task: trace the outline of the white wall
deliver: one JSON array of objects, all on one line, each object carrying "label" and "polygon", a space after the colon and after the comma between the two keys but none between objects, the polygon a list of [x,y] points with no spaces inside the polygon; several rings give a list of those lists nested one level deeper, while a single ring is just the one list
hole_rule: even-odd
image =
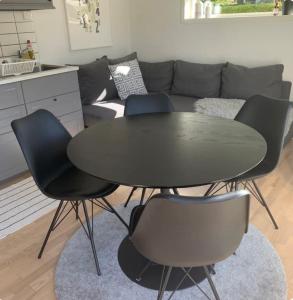
[{"label": "white wall", "polygon": [[97,48],[77,51],[71,51],[69,41],[66,20],[65,6],[64,4],[65,0],[54,0],[55,10],[49,10],[37,11],[33,12],[33,18],[37,35],[40,57],[41,61],[45,63],[60,64],[73,63],[86,63],[104,55],[108,55],[112,57],[116,57],[129,53],[131,45],[130,40],[130,13],[129,0],[110,0],[110,7],[112,34],[112,39],[113,43],[112,47]]},{"label": "white wall", "polygon": [[183,59],[189,61],[208,63],[223,62],[228,61],[239,64],[250,66],[262,65],[276,63],[283,63],[285,66],[284,78],[293,81],[293,17],[267,18],[246,18],[230,20],[215,20],[198,22],[190,24],[185,24],[181,22],[181,15],[180,0],[131,0],[131,25],[132,48],[138,51],[140,59],[144,59],[150,61],[157,61],[167,59]]}]

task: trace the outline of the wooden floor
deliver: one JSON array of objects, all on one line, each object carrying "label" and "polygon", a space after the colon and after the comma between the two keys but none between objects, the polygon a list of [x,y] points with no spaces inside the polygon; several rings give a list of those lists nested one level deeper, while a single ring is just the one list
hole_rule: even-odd
[{"label": "wooden floor", "polygon": [[[29,299],[40,300],[55,299],[54,288],[54,273],[58,258],[66,242],[78,228],[79,224],[75,220],[74,216],[69,217],[61,227],[56,230],[51,239],[45,251],[43,258],[39,261],[36,257],[45,233],[48,228],[53,213],[50,213],[35,222],[12,235],[0,241],[0,300],[25,300]],[[278,231],[274,230],[263,208],[258,205],[256,201],[252,201],[251,220],[267,237],[272,243],[282,259],[286,271],[289,290],[288,299],[293,299],[293,140],[285,149],[280,165],[277,170],[264,179],[259,180],[259,184],[279,224],[280,228]],[[119,203],[125,200],[129,192],[129,188],[124,187],[120,187],[114,195],[109,198],[112,203]],[[181,190],[180,193],[190,195],[201,195],[205,188],[189,189]],[[94,213],[99,213],[98,209]]]}]

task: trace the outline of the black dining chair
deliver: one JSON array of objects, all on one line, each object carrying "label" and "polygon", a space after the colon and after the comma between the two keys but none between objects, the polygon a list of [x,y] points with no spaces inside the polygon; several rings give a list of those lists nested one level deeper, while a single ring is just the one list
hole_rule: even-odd
[{"label": "black dining chair", "polygon": [[[81,171],[72,165],[66,154],[67,146],[71,139],[71,137],[69,133],[55,116],[46,110],[39,110],[23,118],[13,121],[11,125],[19,143],[30,171],[36,184],[42,193],[48,197],[59,200],[59,204],[39,253],[38,258],[40,259],[51,234],[62,222],[68,216],[71,211],[75,212],[76,217],[80,222],[90,241],[98,275],[101,274],[94,241],[93,230],[93,205],[96,205],[117,215],[124,225],[128,228],[128,226],[115,210],[105,197],[113,193],[119,187],[117,185],[105,182]],[[80,218],[78,211],[79,206],[82,206],[86,223],[85,227]],[[91,223],[86,204],[86,200],[91,203],[92,213]],[[65,211],[68,205],[69,210]]]},{"label": "black dining chair", "polygon": [[267,145],[267,152],[265,157],[262,162],[251,170],[225,183],[219,187],[219,184],[212,184],[206,193],[206,195],[215,193],[225,187],[231,190],[236,190],[241,185],[251,193],[260,203],[266,210],[275,228],[278,229],[278,226],[255,180],[270,173],[277,167],[283,147],[284,135],[289,107],[289,101],[276,99],[258,95],[249,98],[237,115],[235,120],[252,127],[262,135],[266,141]]},{"label": "black dining chair", "polygon": [[172,293],[168,299],[170,299],[179,288],[183,281],[189,279],[199,288],[190,273],[193,267],[202,267],[205,273],[214,295],[217,300],[220,298],[209,272],[209,266],[226,259],[234,253],[240,244],[244,234],[248,231],[250,197],[248,191],[239,191],[226,194],[206,197],[190,197],[168,194],[159,194],[154,196],[147,202],[145,206],[138,206],[133,209],[130,222],[130,239],[138,252],[149,260],[149,268],[154,264],[158,264],[163,266],[162,277],[157,299],[161,300],[167,287],[173,268],[181,268],[184,274],[182,279],[176,289]]},{"label": "black dining chair", "polygon": [[[170,99],[167,94],[159,93],[161,94],[139,95],[131,95],[126,99],[125,106],[124,115],[125,117],[144,114],[151,113],[167,113],[174,112],[174,107]],[[127,206],[133,195],[133,194],[137,189],[137,187],[133,187],[126,202],[124,206],[127,207]],[[142,205],[145,196],[146,188],[142,188],[141,201]]]}]

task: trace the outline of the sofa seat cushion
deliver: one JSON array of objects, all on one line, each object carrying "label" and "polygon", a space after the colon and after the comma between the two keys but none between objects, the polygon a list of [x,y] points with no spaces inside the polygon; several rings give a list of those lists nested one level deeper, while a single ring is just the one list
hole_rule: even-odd
[{"label": "sofa seat cushion", "polygon": [[196,107],[195,105],[198,100],[199,99],[195,97],[191,97],[176,95],[171,95],[169,96],[176,112],[195,112]]},{"label": "sofa seat cushion", "polygon": [[144,62],[140,61],[139,64],[145,85],[149,93],[153,93],[162,92],[167,92],[171,90],[173,80],[174,66],[174,61],[170,61],[154,63]]},{"label": "sofa seat cushion", "polygon": [[[199,99],[195,104],[195,110],[196,112],[211,116],[216,116],[229,119],[234,119],[246,101],[241,99],[234,99],[212,98],[205,98],[203,99]],[[293,122],[293,105],[290,105],[287,122],[285,130],[285,138],[289,132]]]},{"label": "sofa seat cushion", "polygon": [[123,117],[124,115],[124,102],[119,99],[114,99],[114,100],[102,102],[98,102],[91,105],[83,105],[82,109],[83,109],[84,118],[86,126],[90,126],[97,122],[97,121],[104,120],[108,120],[116,118]]},{"label": "sofa seat cushion", "polygon": [[171,92],[174,94],[195,97],[199,98],[210,97],[220,97],[221,75],[224,64],[207,64],[191,63],[183,61],[176,61],[175,64],[174,79],[172,88]]},{"label": "sofa seat cushion", "polygon": [[247,99],[254,95],[260,94],[275,98],[282,98],[283,90],[282,76],[284,68],[282,64],[276,65],[266,66],[253,68],[249,68],[242,66],[232,64],[228,63],[223,69],[222,76],[222,87],[221,98],[234,98]]}]

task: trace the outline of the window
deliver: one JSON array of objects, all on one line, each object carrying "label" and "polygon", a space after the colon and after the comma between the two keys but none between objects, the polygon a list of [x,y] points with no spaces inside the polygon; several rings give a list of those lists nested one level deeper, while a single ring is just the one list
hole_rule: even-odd
[{"label": "window", "polygon": [[222,17],[240,16],[255,15],[281,15],[282,11],[282,0],[201,0],[183,0],[184,10],[184,20],[188,20],[205,18]]}]

